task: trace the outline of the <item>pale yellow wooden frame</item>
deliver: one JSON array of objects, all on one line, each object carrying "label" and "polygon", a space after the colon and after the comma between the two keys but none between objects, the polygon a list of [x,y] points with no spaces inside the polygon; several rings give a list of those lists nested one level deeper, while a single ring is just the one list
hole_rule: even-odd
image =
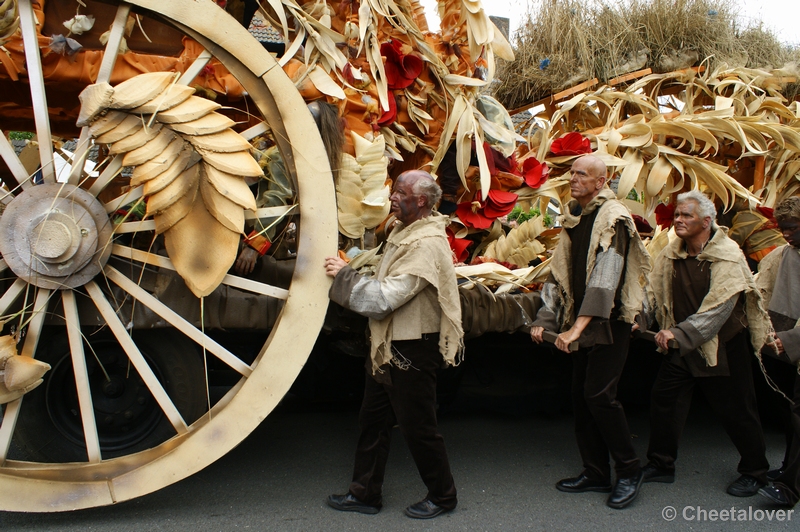
[{"label": "pale yellow wooden frame", "polygon": [[[12,511],[62,511],[116,503],[146,494],[178,481],[205,467],[239,444],[276,406],[288,390],[302,367],[321,327],[328,304],[327,291],[330,282],[323,272],[322,258],[337,253],[335,192],[325,152],[312,118],[297,90],[269,53],[232,17],[225,16],[211,0],[132,0],[129,4],[159,14],[199,41],[243,83],[276,135],[287,166],[296,170],[300,224],[313,230],[300,230],[298,234],[298,261],[281,315],[269,338],[259,354],[248,377],[244,378],[205,416],[190,426],[188,431],[155,448],[128,456],[92,463],[48,464],[6,461],[0,469],[0,509]],[[0,440],[6,426],[0,428]]]}]

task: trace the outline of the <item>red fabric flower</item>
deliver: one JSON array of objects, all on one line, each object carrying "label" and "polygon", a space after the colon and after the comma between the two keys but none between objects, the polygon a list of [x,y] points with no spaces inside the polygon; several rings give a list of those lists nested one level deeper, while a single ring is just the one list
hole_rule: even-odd
[{"label": "red fabric flower", "polygon": [[491,189],[488,193],[486,203],[483,210],[486,217],[497,218],[510,213],[517,201],[518,195],[513,193],[500,190]]},{"label": "red fabric flower", "polygon": [[377,122],[378,126],[384,127],[392,124],[396,120],[397,114],[397,106],[394,94],[389,92],[388,96],[389,110],[382,113],[380,117]]},{"label": "red fabric flower", "polygon": [[459,203],[456,209],[456,213],[460,220],[468,227],[476,229],[488,229],[496,218],[508,214],[513,208],[518,198],[516,194],[499,190],[491,189],[488,193],[486,202],[482,203],[477,201]]},{"label": "red fabric flower", "polygon": [[527,157],[522,164],[522,169],[525,182],[528,186],[534,189],[538,189],[547,179],[549,175],[549,168],[546,163],[539,162],[535,157]]},{"label": "red fabric flower", "polygon": [[588,138],[584,138],[579,132],[571,132],[555,140],[551,145],[550,152],[555,156],[567,156],[591,153],[591,144]]},{"label": "red fabric flower", "polygon": [[449,227],[446,231],[448,242],[457,262],[465,263],[469,256],[467,249],[472,243],[472,241],[468,239],[457,238]]},{"label": "red fabric flower", "polygon": [[674,213],[676,205],[674,204],[664,204],[662,203],[657,206],[655,210],[656,222],[659,227],[663,229],[667,229],[672,225],[674,217]]},{"label": "red fabric flower", "polygon": [[515,175],[520,175],[517,165],[515,155],[513,154],[509,157],[505,157],[501,152],[493,148],[488,142],[484,142],[483,146],[490,174],[494,176],[499,172],[509,173]]},{"label": "red fabric flower", "polygon": [[489,218],[484,214],[482,205],[478,202],[464,202],[457,205],[456,210],[456,214],[466,227],[477,229],[487,229],[492,226],[493,218]]},{"label": "red fabric flower", "polygon": [[381,45],[380,54],[386,58],[384,68],[386,74],[387,84],[389,89],[403,89],[411,85],[417,77],[421,74],[423,66],[423,62],[421,58],[415,55],[409,54],[404,54],[401,52],[402,42],[398,40],[392,40]]}]

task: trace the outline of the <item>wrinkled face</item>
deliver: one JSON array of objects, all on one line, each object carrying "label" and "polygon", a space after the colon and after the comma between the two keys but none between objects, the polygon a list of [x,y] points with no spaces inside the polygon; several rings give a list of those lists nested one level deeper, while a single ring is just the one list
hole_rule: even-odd
[{"label": "wrinkled face", "polygon": [[796,248],[800,248],[800,219],[796,218],[790,218],[778,222],[778,227],[787,243]]},{"label": "wrinkled face", "polygon": [[576,199],[583,207],[596,196],[603,187],[605,183],[605,175],[600,173],[593,166],[589,158],[583,157],[576,160],[571,167],[570,188],[572,198]]},{"label": "wrinkled face", "polygon": [[711,217],[701,217],[697,211],[699,207],[697,201],[688,200],[677,205],[674,214],[674,225],[675,233],[681,238],[685,240],[690,239],[700,234],[710,227]]},{"label": "wrinkled face", "polygon": [[406,226],[422,217],[425,201],[424,197],[414,192],[414,185],[417,181],[411,177],[406,177],[401,175],[396,181],[394,190],[390,197],[391,205],[391,213]]}]

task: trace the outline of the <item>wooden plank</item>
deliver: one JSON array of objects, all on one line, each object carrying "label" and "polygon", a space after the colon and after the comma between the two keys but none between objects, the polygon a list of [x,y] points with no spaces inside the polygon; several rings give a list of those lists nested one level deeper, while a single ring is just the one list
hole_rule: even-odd
[{"label": "wooden plank", "polygon": [[[558,334],[554,332],[545,330],[542,334],[543,340],[554,345],[555,345],[556,341],[558,337]],[[568,351],[571,352],[577,351],[579,348],[579,341],[573,341],[568,346]]]},{"label": "wooden plank", "polygon": [[[656,332],[647,330],[643,331],[642,330],[638,330],[633,333],[634,337],[639,338],[655,343],[655,338]],[[668,347],[671,349],[679,349],[679,343],[674,339],[670,339],[668,342]]]},{"label": "wooden plank", "polygon": [[39,156],[43,180],[47,183],[55,183],[55,178],[52,141],[43,72],[34,15],[31,0],[19,0],[18,6],[21,32],[23,37],[25,57],[33,110],[39,146]]},{"label": "wooden plank", "polygon": [[554,108],[554,104],[561,100],[566,98],[595,85],[599,82],[598,78],[594,78],[580,84],[564,90],[558,93],[514,109],[509,111],[509,115],[513,116],[520,113],[540,105],[544,106],[548,110],[550,115],[552,115]]},{"label": "wooden plank", "polygon": [[[245,278],[227,274],[220,283],[251,292],[284,300],[288,298],[288,290]],[[175,271],[175,268],[171,260],[167,257],[135,249],[130,247],[117,244],[112,244],[112,251],[113,255]]]},{"label": "wooden plank", "polygon": [[98,463],[102,460],[91,394],[91,389],[81,333],[76,299],[73,290],[62,290],[62,301],[75,382],[82,425],[89,463]]},{"label": "wooden plank", "polygon": [[112,332],[154,398],[178,434],[184,434],[188,432],[188,426],[175,405],[166,392],[153,371],[130,336],[114,310],[95,281],[91,281],[84,286]]},{"label": "wooden plank", "polygon": [[613,86],[643,77],[652,73],[652,71],[649,67],[644,69],[632,72],[613,78],[608,81],[608,85]]},{"label": "wooden plank", "polygon": [[188,337],[200,345],[243,376],[248,377],[252,374],[252,368],[229,351],[199,330],[186,320],[113,267],[106,265],[104,272],[109,279]]},{"label": "wooden plank", "polygon": [[598,84],[599,82],[598,78],[593,78],[570,88],[564,90],[552,96],[550,99],[555,102],[565,99],[594,86]]},{"label": "wooden plank", "polygon": [[108,83],[110,80],[124,33],[126,23],[131,9],[131,5],[123,2],[118,7],[110,32],[96,80],[95,83]]},{"label": "wooden plank", "polygon": [[755,156],[754,178],[754,182],[752,190],[755,192],[757,192],[763,189],[765,181],[765,156]]}]

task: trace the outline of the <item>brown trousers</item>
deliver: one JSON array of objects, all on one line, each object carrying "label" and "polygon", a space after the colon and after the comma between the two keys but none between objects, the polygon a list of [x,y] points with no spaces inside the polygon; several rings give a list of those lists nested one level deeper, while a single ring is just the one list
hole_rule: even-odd
[{"label": "brown trousers", "polygon": [[640,463],[633,446],[630,432],[623,407],[616,398],[618,384],[626,361],[630,339],[631,325],[613,319],[610,323],[614,344],[581,349],[573,353],[573,370],[572,393],[576,437],[584,468],[584,474],[593,480],[610,481],[609,455],[614,459],[617,478],[631,478],[639,473]]},{"label": "brown trousers", "polygon": [[392,427],[398,424],[428,492],[426,498],[446,509],[454,509],[457,504],[456,490],[450,467],[443,437],[438,430],[436,412],[436,370],[441,366],[442,358],[438,346],[439,334],[429,334],[419,340],[397,341],[392,344],[411,365],[408,369],[400,369],[392,365],[383,369],[389,373],[391,383],[378,383],[367,370],[364,396],[359,416],[360,434],[356,451],[353,477],[349,490],[360,501],[373,505],[381,505],[383,480],[390,447]]},{"label": "brown trousers", "polygon": [[746,329],[725,344],[727,353],[730,376],[694,377],[688,370],[663,359],[651,396],[651,430],[647,456],[650,462],[661,469],[674,470],[677,457],[678,445],[690,407],[693,391],[696,386],[701,389],[715,413],[721,420],[724,428],[740,454],[739,473],[753,476],[762,482],[766,482],[766,473],[769,467],[765,454],[766,447],[756,403],[751,364],[749,358],[752,354]]}]

